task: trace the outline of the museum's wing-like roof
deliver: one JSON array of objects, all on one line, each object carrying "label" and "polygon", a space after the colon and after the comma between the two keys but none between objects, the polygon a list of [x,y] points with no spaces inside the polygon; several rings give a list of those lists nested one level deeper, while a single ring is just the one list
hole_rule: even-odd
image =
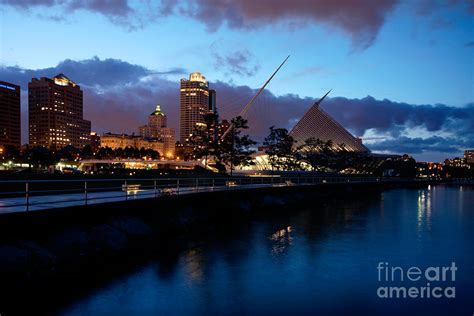
[{"label": "museum's wing-like roof", "polygon": [[357,138],[352,135],[319,106],[321,102],[327,95],[329,91],[325,96],[315,103],[310,108],[293,128],[290,132],[290,134],[297,142],[297,146],[303,145],[307,139],[312,138],[319,139],[326,142],[326,141],[331,140],[335,149],[339,148],[339,144],[344,144],[347,151],[365,152],[370,151],[363,145],[361,139]]}]

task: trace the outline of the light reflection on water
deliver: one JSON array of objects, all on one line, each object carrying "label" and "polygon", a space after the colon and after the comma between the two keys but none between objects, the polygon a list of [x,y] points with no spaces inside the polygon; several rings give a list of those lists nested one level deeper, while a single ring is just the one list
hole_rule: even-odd
[{"label": "light reflection on water", "polygon": [[432,193],[431,186],[427,186],[429,187],[425,190],[418,190],[418,210],[417,214],[418,224],[418,231],[421,232],[422,230],[422,225],[427,230],[431,229],[431,215]]},{"label": "light reflection on water", "polygon": [[[344,199],[329,200],[283,215],[277,215],[250,223],[209,240],[187,246],[184,250],[169,254],[165,253],[155,262],[96,291],[89,296],[64,309],[62,315],[150,315],[227,314],[231,315],[254,314],[294,315],[298,314],[347,315],[369,315],[373,314],[396,315],[404,314],[435,315],[454,315],[463,311],[473,311],[474,267],[473,243],[474,237],[474,189],[467,187],[432,186],[419,190],[391,190],[369,196],[353,195]],[[457,298],[451,301],[435,300],[384,300],[376,298],[377,278],[376,265],[381,261],[404,267],[442,265],[455,261],[460,270],[456,280]]]},{"label": "light reflection on water", "polygon": [[200,249],[188,249],[184,254],[182,259],[185,270],[186,275],[188,280],[190,284],[199,281],[203,278],[203,273],[202,269],[203,259]]},{"label": "light reflection on water", "polygon": [[272,234],[270,238],[274,243],[272,247],[272,253],[276,255],[283,253],[287,248],[291,246],[293,241],[293,237],[291,236],[292,230],[292,226],[288,226],[284,228],[279,230]]}]

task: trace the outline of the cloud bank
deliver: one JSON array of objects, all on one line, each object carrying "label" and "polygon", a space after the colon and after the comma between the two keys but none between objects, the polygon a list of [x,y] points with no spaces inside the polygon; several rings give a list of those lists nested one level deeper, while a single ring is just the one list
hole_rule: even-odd
[{"label": "cloud bank", "polygon": [[237,1],[231,0],[165,0],[161,12],[166,15],[173,14],[180,14],[185,15],[204,23],[209,31],[214,31],[223,25],[233,29],[254,29],[277,23],[285,23],[291,28],[308,23],[316,23],[340,30],[350,36],[355,47],[365,48],[371,45],[375,40],[380,29],[384,22],[386,17],[396,6],[398,0],[361,0],[356,2],[349,0],[323,0],[319,1],[309,0],[288,1],[284,0],[241,0]]},{"label": "cloud bank", "polygon": [[[186,73],[184,69],[175,69],[160,71],[148,69],[142,66],[115,59],[100,59],[96,57],[78,61],[66,60],[53,67],[41,69],[26,69],[19,67],[0,66],[0,79],[20,85],[24,91],[22,100],[23,132],[25,137],[27,130],[27,84],[32,77],[51,76],[63,72],[84,89],[84,108],[85,118],[91,120],[93,129],[102,132],[137,132],[137,127],[146,122],[148,114],[158,102],[168,116],[170,126],[178,128],[179,81],[169,79],[168,74],[178,75]],[[368,96],[360,99],[350,99],[342,97],[332,97],[324,101],[322,107],[339,122],[358,137],[368,133],[386,136],[386,139],[367,145],[373,150],[416,154],[429,152],[448,153],[459,153],[466,148],[474,146],[474,102],[461,107],[438,104],[417,105],[387,100],[379,100]],[[277,96],[267,90],[261,95],[247,115],[251,127],[249,132],[254,139],[261,140],[266,136],[269,127],[273,125],[290,129],[320,95],[305,98],[290,94]],[[217,103],[222,118],[231,118],[236,115],[255,93],[257,89],[211,80],[211,87],[217,90]],[[425,135],[417,135],[412,132],[422,130]]]},{"label": "cloud bank", "polygon": [[[1,4],[25,12],[32,12],[38,9],[48,9],[47,13],[38,15],[57,21],[63,20],[67,16],[78,11],[85,11],[101,15],[113,23],[124,26],[130,30],[135,30],[168,16],[180,16],[193,19],[205,25],[208,32],[213,32],[223,26],[236,30],[249,30],[262,28],[277,24],[290,31],[312,24],[324,26],[331,31],[336,29],[351,38],[353,49],[365,49],[371,46],[376,40],[380,30],[391,13],[399,7],[401,3],[407,4],[406,9],[420,16],[435,16],[437,11],[444,11],[448,8],[460,8],[474,15],[474,2],[470,0],[423,0],[411,2],[404,2],[400,0],[296,0],[292,1],[284,0],[163,0],[156,1],[106,0],[3,0]],[[433,22],[435,27],[450,25],[451,21],[438,19]]]},{"label": "cloud bank", "polygon": [[28,12],[36,9],[47,8],[56,11],[54,15],[45,16],[53,20],[62,20],[64,16],[82,10],[102,15],[111,21],[112,23],[124,25],[131,30],[141,26],[139,23],[141,19],[136,11],[133,9],[128,0],[2,0],[2,5],[9,6],[19,10]]}]

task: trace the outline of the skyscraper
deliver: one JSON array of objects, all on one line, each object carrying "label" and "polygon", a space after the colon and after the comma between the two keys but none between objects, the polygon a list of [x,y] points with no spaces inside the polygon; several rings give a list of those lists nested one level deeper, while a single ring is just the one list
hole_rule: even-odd
[{"label": "skyscraper", "polygon": [[13,146],[19,149],[21,144],[20,124],[20,87],[11,83],[0,81],[0,147],[9,146]]},{"label": "skyscraper", "polygon": [[71,145],[77,148],[81,148],[90,143],[91,122],[83,119],[83,92],[79,86],[64,75],[64,74],[60,74],[50,79],[43,77],[39,79],[35,78],[28,84],[29,126],[29,144],[32,146],[43,146],[56,149]]},{"label": "skyscraper", "polygon": [[90,144],[91,148],[94,153],[99,149],[101,141],[100,139],[100,135],[96,132],[91,132],[90,135]]},{"label": "skyscraper", "polygon": [[161,106],[159,105],[157,105],[155,109],[149,116],[149,125],[158,128],[162,128],[167,126],[167,119],[166,114],[161,111]]},{"label": "skyscraper", "polygon": [[166,114],[161,111],[160,105],[157,105],[154,111],[149,115],[148,120],[148,124],[139,127],[139,134],[143,139],[160,141],[164,144],[163,151],[159,153],[169,158],[174,156],[175,150],[175,129],[167,127],[167,119]]},{"label": "skyscraper", "polygon": [[175,129],[173,128],[165,127],[160,130],[160,133],[159,140],[163,142],[164,144],[164,153],[166,158],[170,158],[174,157],[175,153],[175,147],[176,143],[175,134]]},{"label": "skyscraper", "polygon": [[209,113],[209,85],[205,77],[199,72],[190,73],[189,80],[181,78],[180,87],[180,143],[187,144],[191,135],[195,129],[195,127],[199,127],[205,125],[203,115]]},{"label": "skyscraper", "polygon": [[161,106],[157,105],[155,109],[148,117],[148,124],[139,127],[139,133],[141,137],[146,138],[155,138],[159,137],[159,133],[161,129],[167,127],[167,119],[166,114],[161,111]]},{"label": "skyscraper", "polygon": [[217,127],[219,122],[218,121],[217,101],[216,96],[216,91],[212,89],[210,90],[209,91],[209,113],[211,113],[215,115],[213,128],[211,130],[213,139],[216,140],[218,139],[218,129]]},{"label": "skyscraper", "polygon": [[313,105],[304,115],[292,129],[289,134],[297,141],[297,145],[303,145],[307,139],[312,138],[319,139],[325,142],[331,140],[333,144],[333,149],[341,149],[339,145],[344,144],[345,149],[349,151],[362,152],[368,152],[369,150],[363,145],[361,140],[352,135],[341,125],[320,107],[320,103],[327,95],[327,94]]}]

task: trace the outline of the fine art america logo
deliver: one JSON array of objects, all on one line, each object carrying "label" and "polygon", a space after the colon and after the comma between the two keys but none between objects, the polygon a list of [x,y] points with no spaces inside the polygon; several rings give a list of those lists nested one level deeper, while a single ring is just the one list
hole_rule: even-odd
[{"label": "fine art america logo", "polygon": [[416,266],[408,267],[393,266],[386,262],[379,262],[377,267],[378,273],[378,282],[383,284],[377,288],[377,296],[380,298],[455,298],[455,288],[454,284],[456,277],[457,268],[455,262],[451,262],[449,266],[431,266],[422,268]]}]

